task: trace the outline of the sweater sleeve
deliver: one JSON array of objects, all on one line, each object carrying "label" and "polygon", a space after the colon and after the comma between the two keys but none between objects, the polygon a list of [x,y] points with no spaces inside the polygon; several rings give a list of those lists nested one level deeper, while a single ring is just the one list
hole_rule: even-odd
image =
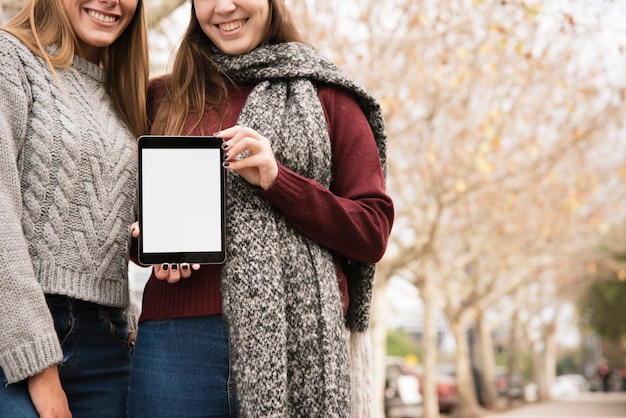
[{"label": "sweater sleeve", "polygon": [[[3,46],[0,50],[0,148],[0,215],[0,227],[0,262],[5,268],[0,284],[0,364],[9,383],[20,381],[62,360],[62,350],[55,331],[53,321],[41,288],[35,276],[21,222],[22,202],[20,175],[17,161],[21,146],[26,136],[30,97],[30,89],[22,62],[12,45],[2,39]],[[3,34],[2,38],[9,37]]]},{"label": "sweater sleeve", "polygon": [[345,90],[320,87],[319,95],[327,118],[332,150],[332,182],[329,189],[280,165],[277,179],[269,190],[259,192],[282,212],[296,230],[321,245],[352,260],[375,264],[384,255],[394,216],[392,200],[385,192],[385,181],[377,147],[369,124],[355,99]]}]

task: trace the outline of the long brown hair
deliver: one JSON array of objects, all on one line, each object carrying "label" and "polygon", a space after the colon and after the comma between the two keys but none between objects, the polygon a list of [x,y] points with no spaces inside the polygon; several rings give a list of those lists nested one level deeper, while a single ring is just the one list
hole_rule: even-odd
[{"label": "long brown hair", "polygon": [[[134,135],[138,136],[147,132],[146,98],[149,69],[146,23],[144,13],[143,0],[138,0],[136,11],[129,25],[117,40],[105,50],[101,61],[105,74],[105,86],[119,115]],[[56,77],[56,69],[69,67],[73,61],[75,53],[79,50],[78,42],[61,0],[30,0],[2,29],[14,35],[32,52],[46,61],[52,72]],[[50,45],[56,45],[59,49],[58,55],[49,55],[44,48]]]},{"label": "long brown hair", "polygon": [[[190,115],[197,115],[197,119],[191,129],[199,126],[202,132],[201,118],[207,109],[214,109],[220,112],[221,107],[228,99],[228,88],[231,83],[227,76],[218,70],[211,58],[210,48],[213,44],[203,31],[196,17],[194,4],[191,0],[191,18],[182,41],[175,56],[171,72],[166,84],[166,93],[162,100],[158,111],[152,124],[151,133],[158,134],[185,135],[190,132],[182,132]],[[287,42],[305,42],[297,27],[294,18],[283,0],[268,0],[270,7],[270,22],[266,42],[272,44]]]}]

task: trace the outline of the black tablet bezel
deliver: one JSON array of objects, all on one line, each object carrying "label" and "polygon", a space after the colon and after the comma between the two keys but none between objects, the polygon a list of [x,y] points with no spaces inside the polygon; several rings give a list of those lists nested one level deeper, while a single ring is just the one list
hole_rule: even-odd
[{"label": "black tablet bezel", "polygon": [[[220,182],[221,216],[220,222],[221,250],[204,252],[190,251],[164,252],[144,252],[143,234],[140,233],[138,241],[138,261],[145,265],[169,263],[210,264],[222,264],[225,260],[225,240],[226,234],[225,201],[226,197],[225,188],[226,175],[220,164]],[[141,229],[143,224],[144,201],[143,194],[143,149],[219,149],[220,155],[220,163],[223,159],[222,139],[209,136],[178,136],[144,135],[138,138],[138,171],[137,175],[138,181],[137,187],[138,197],[138,218]],[[169,190],[176,199],[176,188]],[[182,206],[185,201],[181,201]]]}]

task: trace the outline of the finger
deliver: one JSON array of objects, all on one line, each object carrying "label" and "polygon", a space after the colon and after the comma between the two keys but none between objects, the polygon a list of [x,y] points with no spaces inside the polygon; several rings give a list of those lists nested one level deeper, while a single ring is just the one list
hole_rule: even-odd
[{"label": "finger", "polygon": [[257,147],[260,141],[265,138],[251,128],[236,126],[223,131],[220,134],[229,139],[224,142],[223,147],[231,159],[236,157],[247,149],[249,154],[257,151]]},{"label": "finger", "polygon": [[131,236],[135,238],[139,236],[140,231],[139,224],[138,222],[133,222],[130,228]]},{"label": "finger", "polygon": [[162,264],[154,265],[153,268],[155,277],[160,280],[166,280],[169,276],[169,263],[166,263]]},{"label": "finger", "polygon": [[187,263],[182,263],[180,266],[180,272],[181,278],[185,279],[190,277],[191,275],[192,270],[189,264]]},{"label": "finger", "polygon": [[[274,157],[268,141],[267,145],[260,140],[247,137],[240,140],[238,143],[231,145],[225,150],[223,166],[228,167],[233,164],[237,165],[233,168],[238,169],[248,167],[255,167],[267,160]],[[244,164],[237,164],[235,163],[244,162]]]},{"label": "finger", "polygon": [[181,277],[179,267],[179,265],[175,263],[171,263],[169,271],[170,269],[169,276],[165,280],[169,283],[175,283],[179,281]]},{"label": "finger", "polygon": [[237,140],[233,141],[233,137],[239,132],[240,128],[239,126],[233,126],[233,127],[225,129],[219,132],[214,133],[213,136],[223,139],[222,149],[226,150],[233,145]]},{"label": "finger", "polygon": [[224,160],[228,161],[239,160],[244,158],[254,152],[254,144],[255,140],[247,137],[241,138],[234,137],[223,143],[224,155]]},{"label": "finger", "polygon": [[227,128],[213,134],[213,136],[220,138],[230,138],[236,135],[236,134],[241,128],[242,127],[238,125],[234,125],[234,126]]},{"label": "finger", "polygon": [[274,183],[278,174],[278,164],[275,158],[271,151],[253,155],[242,160],[224,161],[222,164],[225,169],[235,171],[249,183],[255,186],[259,186],[265,190],[269,189]]}]

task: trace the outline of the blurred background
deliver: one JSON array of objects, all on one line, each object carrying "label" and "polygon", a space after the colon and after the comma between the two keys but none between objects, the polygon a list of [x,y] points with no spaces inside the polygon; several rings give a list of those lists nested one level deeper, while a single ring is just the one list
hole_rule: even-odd
[{"label": "blurred background", "polygon": [[[377,417],[445,416],[474,417],[518,403],[541,401],[588,391],[620,391],[626,376],[626,142],[624,127],[626,104],[626,2],[616,0],[321,0],[287,0],[310,42],[370,90],[383,106],[388,135],[388,189],[396,204],[396,219],[388,251],[378,266],[371,323],[374,359],[375,413]],[[145,0],[150,24],[152,75],[164,73],[189,19],[189,0]],[[131,265],[132,287],[139,301],[147,271]],[[24,1],[2,0],[4,23]]]}]

